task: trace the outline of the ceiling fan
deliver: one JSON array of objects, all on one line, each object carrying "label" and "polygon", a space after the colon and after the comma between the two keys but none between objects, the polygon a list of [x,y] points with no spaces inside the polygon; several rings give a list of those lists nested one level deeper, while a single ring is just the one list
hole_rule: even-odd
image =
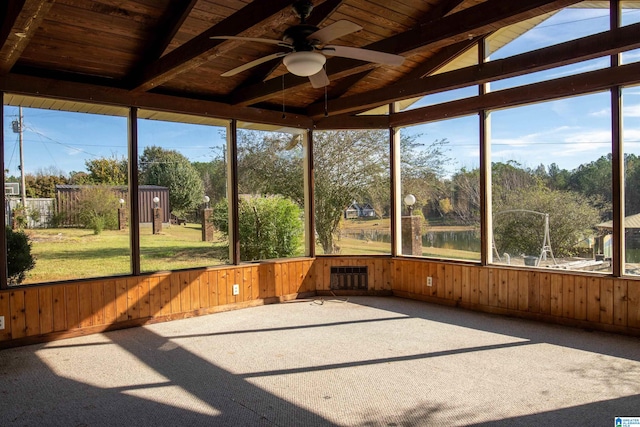
[{"label": "ceiling fan", "polygon": [[285,31],[282,40],[235,36],[214,36],[210,39],[236,40],[271,44],[287,48],[291,52],[278,52],[255,60],[225,72],[220,76],[227,77],[232,76],[269,61],[278,58],[283,58],[283,62],[289,72],[298,76],[308,77],[313,87],[318,88],[325,87],[330,83],[324,67],[326,56],[335,56],[388,65],[397,66],[402,64],[405,58],[399,55],[359,48],[336,45],[327,45],[326,43],[362,29],[361,25],[345,20],[339,20],[321,29],[315,26],[306,24],[306,19],[310,14],[313,6],[310,0],[295,1],[292,7],[300,20],[300,24],[292,26]]}]

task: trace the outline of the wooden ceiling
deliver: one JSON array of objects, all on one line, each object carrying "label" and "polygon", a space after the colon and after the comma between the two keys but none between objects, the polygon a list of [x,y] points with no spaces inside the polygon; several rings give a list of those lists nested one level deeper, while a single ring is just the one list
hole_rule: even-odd
[{"label": "wooden ceiling", "polygon": [[[35,95],[41,93],[60,98],[92,100],[126,106],[142,105],[152,108],[191,112],[198,114],[286,124],[304,127],[325,115],[325,105],[330,106],[328,115],[351,114],[404,98],[419,96],[425,92],[413,89],[416,81],[423,79],[484,36],[501,28],[578,3],[572,0],[316,0],[308,22],[321,28],[339,20],[349,20],[362,26],[363,30],[345,36],[331,43],[398,54],[406,58],[402,66],[386,66],[337,57],[329,58],[325,67],[331,82],[327,89],[313,89],[308,79],[287,73],[279,58],[230,77],[220,77],[224,72],[266,55],[284,50],[278,46],[244,41],[212,40],[211,36],[221,35],[281,39],[284,30],[300,21],[291,8],[293,0],[5,0],[0,7],[4,16],[0,32],[0,90]],[[282,120],[283,99],[287,115]]]}]

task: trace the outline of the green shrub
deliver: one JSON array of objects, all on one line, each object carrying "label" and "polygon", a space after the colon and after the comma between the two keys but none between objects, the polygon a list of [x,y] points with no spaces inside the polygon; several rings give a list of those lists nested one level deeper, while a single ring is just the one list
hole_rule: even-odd
[{"label": "green shrub", "polygon": [[26,227],[28,219],[27,215],[27,211],[26,207],[21,204],[19,204],[12,210],[14,228],[22,229]]},{"label": "green shrub", "polygon": [[6,227],[7,259],[8,279],[9,285],[16,285],[21,283],[26,277],[26,272],[34,268],[35,264],[35,259],[31,253],[31,243],[29,237],[22,231],[13,231],[10,227]]},{"label": "green shrub", "polygon": [[[303,232],[302,211],[295,202],[281,196],[270,196],[266,197],[254,197],[241,200],[239,204],[239,231],[241,260],[246,261],[289,257],[298,255],[303,241]],[[215,206],[213,216],[214,225],[222,232],[228,235],[228,213],[227,202],[225,198]]]},{"label": "green shrub", "polygon": [[99,234],[105,229],[118,229],[118,214],[119,200],[110,187],[103,185],[96,185],[94,186],[88,186],[82,189],[78,195],[78,204],[77,211],[79,221],[82,226],[93,230],[95,234]]}]

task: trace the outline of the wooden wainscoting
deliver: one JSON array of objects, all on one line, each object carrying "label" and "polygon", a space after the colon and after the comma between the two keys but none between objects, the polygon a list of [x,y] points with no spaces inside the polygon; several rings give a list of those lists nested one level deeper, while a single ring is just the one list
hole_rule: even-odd
[{"label": "wooden wainscoting", "polygon": [[[397,258],[393,260],[392,277],[393,293],[398,296],[458,306],[476,310],[547,321],[592,329],[640,335],[640,280],[620,279],[592,274],[564,273],[546,270],[523,270],[495,267],[487,267]],[[432,287],[427,286],[427,277],[432,277]]]},{"label": "wooden wainscoting", "polygon": [[[0,348],[99,332],[107,330],[195,316],[214,312],[246,307],[296,298],[300,294],[308,293],[315,294],[316,281],[313,274],[312,259],[269,261],[238,266],[182,271],[148,276],[113,278],[36,286],[20,287],[0,291],[0,315],[5,317],[5,329],[0,330]],[[239,295],[232,295],[233,284],[241,285]]]},{"label": "wooden wainscoting", "polygon": [[333,291],[337,294],[349,294],[390,295],[392,290],[391,281],[391,259],[388,257],[347,256],[339,257],[327,256],[317,257],[314,266],[314,274],[316,282],[316,290],[319,295],[331,293],[330,283],[330,275],[331,267],[348,267],[352,266],[363,267],[367,267],[368,273],[368,291]]}]

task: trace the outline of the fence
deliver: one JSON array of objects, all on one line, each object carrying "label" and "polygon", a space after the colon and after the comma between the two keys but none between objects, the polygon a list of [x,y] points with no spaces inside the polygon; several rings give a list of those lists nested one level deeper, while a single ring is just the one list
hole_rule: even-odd
[{"label": "fence", "polygon": [[[52,198],[28,198],[26,201],[26,228],[46,228],[49,224],[55,212],[55,200]],[[5,199],[5,224],[11,227],[13,220],[14,209],[15,210],[22,205],[21,198],[9,197]]]}]

